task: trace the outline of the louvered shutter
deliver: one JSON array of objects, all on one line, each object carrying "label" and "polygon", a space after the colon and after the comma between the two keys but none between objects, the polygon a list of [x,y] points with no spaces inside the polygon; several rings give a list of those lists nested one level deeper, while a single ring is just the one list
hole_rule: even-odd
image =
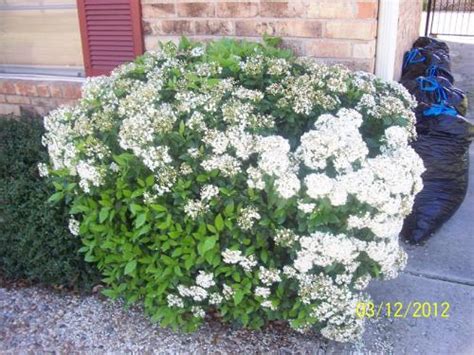
[{"label": "louvered shutter", "polygon": [[132,60],[138,55],[143,54],[143,40],[141,28],[141,12],[139,0],[77,0],[82,42],[83,53],[86,75],[93,76],[107,74],[118,65]]}]

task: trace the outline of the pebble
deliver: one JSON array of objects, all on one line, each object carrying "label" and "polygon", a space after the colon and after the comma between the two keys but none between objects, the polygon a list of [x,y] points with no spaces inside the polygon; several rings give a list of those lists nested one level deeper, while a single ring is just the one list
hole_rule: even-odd
[{"label": "pebble", "polygon": [[177,333],[154,324],[146,317],[140,307],[124,308],[121,302],[112,302],[96,295],[84,296],[35,287],[0,288],[0,353],[49,352],[140,352],[168,354],[187,353],[208,353],[225,354],[229,353],[252,354],[256,353],[301,354],[338,353],[342,350],[352,353],[361,351],[361,345],[340,344],[323,339],[316,333],[302,335],[283,325],[269,326],[261,331],[252,331],[244,329],[235,329],[214,320],[206,321],[196,333]]}]

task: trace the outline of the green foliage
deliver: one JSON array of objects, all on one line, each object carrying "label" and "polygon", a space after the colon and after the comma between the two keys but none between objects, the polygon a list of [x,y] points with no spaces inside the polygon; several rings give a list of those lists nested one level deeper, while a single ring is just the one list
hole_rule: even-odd
[{"label": "green foliage", "polygon": [[53,206],[46,202],[54,190],[45,180],[39,177],[37,163],[46,159],[47,154],[41,144],[42,124],[39,118],[24,118],[0,117],[0,272],[9,279],[27,279],[31,281],[47,284],[78,288],[88,288],[98,281],[98,275],[94,266],[84,262],[78,251],[81,245],[80,240],[70,234],[67,228],[68,214],[63,202]]}]

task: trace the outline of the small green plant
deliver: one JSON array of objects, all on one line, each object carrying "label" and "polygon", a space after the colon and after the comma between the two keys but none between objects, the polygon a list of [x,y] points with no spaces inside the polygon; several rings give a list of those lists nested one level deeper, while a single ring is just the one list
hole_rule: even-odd
[{"label": "small green plant", "polygon": [[67,227],[69,216],[64,202],[52,206],[47,200],[54,190],[38,173],[38,163],[47,159],[47,154],[41,143],[41,137],[44,131],[41,120],[37,118],[0,117],[0,271],[3,276],[12,279],[24,279],[45,284],[87,289],[100,280],[96,269],[93,265],[86,263],[78,252],[81,245],[80,239],[71,235]]},{"label": "small green plant", "polygon": [[414,136],[413,98],[398,84],[385,82],[367,73],[354,73],[342,67],[321,65],[276,47],[278,39],[266,38],[262,44],[228,39],[202,44],[183,39],[179,45],[163,44],[159,51],[147,53],[134,62],[117,68],[110,76],[90,80],[83,89],[83,98],[76,107],[58,110],[45,119],[47,132],[44,138],[50,154],[49,172],[56,188],[52,201],[66,201],[73,216],[71,230],[82,237],[85,259],[98,265],[109,288],[104,293],[110,297],[142,302],[154,320],[178,329],[195,330],[209,309],[217,311],[224,320],[257,329],[270,320],[287,320],[298,331],[316,327],[328,338],[345,341],[359,337],[364,321],[355,317],[356,302],[367,297],[360,293],[373,278],[395,277],[407,258],[398,243],[398,232],[421,186],[422,161],[407,144]]}]

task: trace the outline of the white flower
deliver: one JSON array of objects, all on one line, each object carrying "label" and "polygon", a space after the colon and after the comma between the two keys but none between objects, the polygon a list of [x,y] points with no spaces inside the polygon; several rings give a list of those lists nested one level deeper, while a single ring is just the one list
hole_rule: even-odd
[{"label": "white flower", "polygon": [[240,265],[245,271],[249,272],[251,271],[253,267],[257,265],[257,261],[256,261],[254,256],[252,255],[251,255],[247,257],[243,255],[242,254],[240,250],[235,250],[225,249],[221,254],[223,258],[223,262],[229,264],[240,264]]},{"label": "white flower", "polygon": [[198,57],[202,56],[205,52],[205,48],[201,46],[198,46],[191,49],[190,53],[192,57]]},{"label": "white flower", "polygon": [[280,273],[280,271],[276,269],[267,269],[262,266],[260,266],[259,271],[259,278],[262,283],[267,286],[269,286],[273,283],[282,281],[281,280]]},{"label": "white flower", "polygon": [[201,199],[204,200],[211,200],[211,199],[219,194],[219,189],[217,186],[211,185],[206,185],[201,188]]},{"label": "white flower", "polygon": [[282,176],[276,179],[275,184],[276,189],[279,195],[284,199],[288,199],[294,196],[299,192],[301,183],[296,174],[291,173],[287,173]]},{"label": "white flower", "polygon": [[265,308],[270,308],[272,310],[276,310],[276,308],[273,304],[272,301],[268,300],[261,302],[261,306]]},{"label": "white flower", "polygon": [[167,302],[169,307],[175,307],[182,308],[184,307],[184,303],[181,297],[178,296],[173,294],[169,294],[167,297]]},{"label": "white flower", "polygon": [[312,198],[316,199],[327,196],[331,192],[334,187],[334,181],[325,174],[311,174],[305,177],[305,183],[308,196],[312,197]]},{"label": "white flower", "polygon": [[226,249],[221,253],[223,258],[224,263],[231,264],[236,264],[240,262],[242,258],[242,254],[240,250],[234,250]]},{"label": "white flower", "polygon": [[205,272],[201,270],[196,278],[196,283],[197,285],[202,287],[205,289],[209,288],[215,285],[215,281],[213,279],[213,274],[211,273],[205,273]]},{"label": "white flower", "polygon": [[95,166],[91,162],[81,161],[77,165],[76,169],[78,174],[81,179],[79,184],[83,191],[87,193],[90,192],[90,187],[95,186],[97,187],[101,185],[103,181],[103,175],[101,171]]},{"label": "white flower", "polygon": [[202,307],[196,306],[192,306],[191,309],[191,311],[195,317],[200,318],[204,318],[205,316],[205,312]]},{"label": "white flower", "polygon": [[253,226],[255,221],[260,219],[261,217],[258,211],[255,207],[246,207],[241,210],[237,222],[239,226],[242,230],[250,230]]},{"label": "white flower", "polygon": [[316,207],[316,204],[314,203],[305,203],[301,201],[298,201],[297,206],[299,210],[305,213],[312,213]]},{"label": "white flower", "polygon": [[223,295],[226,300],[227,300],[231,299],[234,293],[233,289],[229,286],[225,284],[223,286]]},{"label": "white flower", "polygon": [[38,163],[37,168],[38,166],[38,170],[40,177],[47,177],[49,175],[49,171],[48,166],[44,163]]},{"label": "white flower", "polygon": [[258,297],[267,298],[271,293],[270,288],[266,287],[256,287],[255,290],[255,295]]},{"label": "white flower", "polygon": [[80,222],[71,217],[69,220],[68,226],[69,230],[70,231],[72,235],[77,236],[79,235],[80,223]]},{"label": "white flower", "polygon": [[290,247],[298,240],[298,237],[293,230],[284,228],[286,229],[281,229],[277,230],[273,238],[276,244],[279,245],[283,246]]},{"label": "white flower", "polygon": [[197,217],[202,215],[207,212],[209,207],[206,203],[201,200],[189,200],[184,207],[184,211],[186,215],[187,215],[192,219],[196,219]]},{"label": "white flower", "polygon": [[116,173],[120,171],[120,167],[114,162],[112,162],[109,167],[111,171]]},{"label": "white flower", "polygon": [[222,303],[223,299],[223,297],[218,293],[211,293],[209,296],[209,304],[214,305],[218,305]]},{"label": "white flower", "polygon": [[183,297],[188,297],[194,300],[195,301],[201,301],[205,300],[208,296],[208,295],[207,291],[203,288],[199,286],[193,286],[187,287],[183,285],[178,285],[178,290],[179,294]]}]

